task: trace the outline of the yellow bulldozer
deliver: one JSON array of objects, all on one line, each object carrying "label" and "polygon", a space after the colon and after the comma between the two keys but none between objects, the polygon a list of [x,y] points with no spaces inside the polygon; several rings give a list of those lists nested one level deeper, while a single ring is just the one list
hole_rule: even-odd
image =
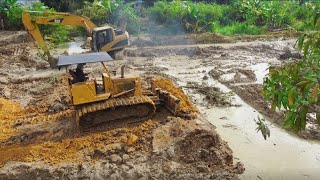
[{"label": "yellow bulldozer", "polygon": [[[151,88],[147,89],[142,89],[142,82],[140,77],[130,74],[125,74],[124,66],[122,66],[120,74],[118,74],[114,71],[110,72],[104,62],[112,61],[113,59],[105,52],[97,52],[93,53],[90,53],[66,56],[60,56],[57,63],[58,67],[66,69],[66,75],[71,99],[76,111],[77,120],[79,125],[89,127],[108,121],[117,120],[132,117],[150,117],[155,113],[156,105],[162,104],[166,107],[173,113],[175,113],[179,106],[180,100],[174,96],[151,83]],[[84,66],[90,63],[101,63],[104,72],[100,74],[100,77],[89,77],[93,75],[84,73]]]},{"label": "yellow bulldozer", "polygon": [[26,29],[32,36],[48,58],[49,63],[54,67],[55,63],[50,53],[43,37],[38,26],[40,24],[67,25],[80,26],[86,29],[90,40],[91,51],[96,52],[104,51],[109,53],[113,59],[122,59],[123,49],[129,45],[129,35],[127,31],[122,30],[118,29],[114,29],[110,26],[97,27],[89,18],[82,16],[74,15],[69,13],[51,12],[29,11],[24,11],[22,14],[22,21]]}]

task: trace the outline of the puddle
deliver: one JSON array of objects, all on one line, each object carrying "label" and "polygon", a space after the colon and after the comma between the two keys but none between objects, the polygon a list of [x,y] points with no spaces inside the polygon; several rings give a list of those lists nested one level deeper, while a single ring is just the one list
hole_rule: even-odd
[{"label": "puddle", "polygon": [[268,72],[269,64],[267,63],[257,63],[259,64],[251,65],[250,67],[254,72],[256,76],[256,79],[257,77],[256,83],[261,84],[263,83],[263,80],[265,76],[266,76]]},{"label": "puddle", "polygon": [[232,81],[233,80],[236,73],[230,73],[228,74],[224,74],[220,76],[220,79],[223,81]]},{"label": "puddle", "polygon": [[75,40],[76,41],[64,43],[60,45],[57,45],[59,46],[55,49],[59,52],[63,52],[62,53],[66,51],[69,55],[74,54],[79,54],[84,52],[88,52],[89,50],[90,49],[85,49],[81,47],[85,42],[85,40],[84,38],[76,37]]}]

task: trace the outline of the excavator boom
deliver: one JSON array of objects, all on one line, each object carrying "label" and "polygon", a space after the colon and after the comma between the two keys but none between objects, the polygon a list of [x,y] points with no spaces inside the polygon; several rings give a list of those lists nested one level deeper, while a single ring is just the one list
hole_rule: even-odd
[{"label": "excavator boom", "polygon": [[[84,27],[87,31],[89,35],[91,34],[93,29],[97,27],[89,18],[82,16],[74,15],[69,13],[51,12],[30,11],[24,11],[22,15],[23,22],[25,25],[32,24],[35,26],[34,24],[54,24],[67,25],[80,26]],[[29,15],[32,14],[40,14],[44,16],[42,17],[37,16],[32,19],[33,18]]]}]

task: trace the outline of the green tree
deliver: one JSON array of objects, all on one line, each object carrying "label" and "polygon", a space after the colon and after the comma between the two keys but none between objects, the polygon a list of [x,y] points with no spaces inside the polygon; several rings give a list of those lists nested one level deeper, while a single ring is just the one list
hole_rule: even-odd
[{"label": "green tree", "polygon": [[[303,55],[303,59],[298,61],[290,62],[278,67],[270,67],[268,76],[265,78],[263,86],[263,94],[266,100],[270,100],[272,104],[271,107],[274,111],[277,108],[285,111],[284,120],[284,127],[289,127],[297,130],[301,130],[305,129],[307,120],[307,113],[316,113],[317,122],[320,126],[320,113],[317,107],[320,103],[320,90],[319,92],[320,81],[320,31],[313,31],[308,33],[304,33],[298,40],[296,45],[298,49]],[[313,23],[314,29],[318,29],[319,25],[320,15],[319,11],[315,8]]]},{"label": "green tree", "polygon": [[61,12],[73,12],[78,9],[83,8],[85,6],[85,2],[93,2],[93,0],[41,0],[45,5],[51,8],[54,8],[56,11]]}]

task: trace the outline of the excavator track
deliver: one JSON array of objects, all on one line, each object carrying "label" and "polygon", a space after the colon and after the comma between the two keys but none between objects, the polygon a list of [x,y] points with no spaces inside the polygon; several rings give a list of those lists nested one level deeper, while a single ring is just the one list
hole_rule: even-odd
[{"label": "excavator track", "polygon": [[79,123],[80,126],[87,127],[94,126],[106,122],[123,119],[133,117],[141,118],[143,117],[148,118],[152,117],[155,113],[156,108],[154,102],[147,96],[132,96],[134,97],[120,98],[114,98],[97,103],[97,102],[90,104],[79,106],[76,107]]}]

